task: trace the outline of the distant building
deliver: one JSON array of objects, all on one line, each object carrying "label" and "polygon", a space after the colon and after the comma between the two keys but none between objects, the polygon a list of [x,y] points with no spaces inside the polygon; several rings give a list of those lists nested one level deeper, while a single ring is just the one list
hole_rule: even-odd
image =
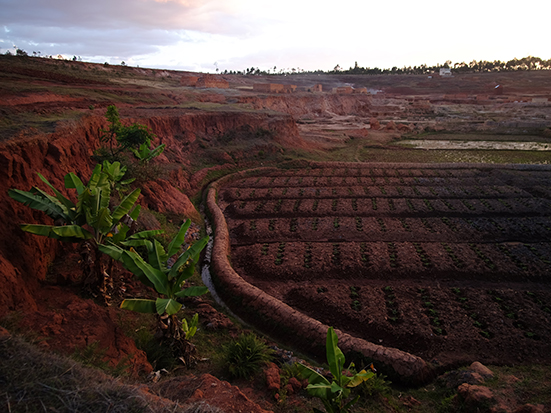
[{"label": "distant building", "polygon": [[452,73],[450,68],[440,68],[439,73],[440,76],[443,77],[452,77]]},{"label": "distant building", "polygon": [[229,84],[226,80],[219,76],[209,74],[205,74],[198,79],[195,86],[199,88],[228,88]]},{"label": "distant building", "polygon": [[353,91],[354,94],[366,94],[368,93],[367,88],[363,87],[361,88],[354,88]]}]

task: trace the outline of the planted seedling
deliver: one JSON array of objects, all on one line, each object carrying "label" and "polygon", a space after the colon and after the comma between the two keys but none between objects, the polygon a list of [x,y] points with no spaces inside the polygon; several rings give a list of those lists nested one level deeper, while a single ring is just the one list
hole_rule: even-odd
[{"label": "planted seedling", "polygon": [[275,265],[281,265],[283,261],[284,257],[285,249],[285,242],[281,242],[278,247],[278,248],[275,261]]},{"label": "planted seedling", "polygon": [[309,241],[306,245],[306,248],[304,254],[304,267],[307,268],[311,268],[312,264],[312,245]]},{"label": "planted seedling", "polygon": [[318,227],[318,224],[319,220],[317,217],[313,219],[312,224],[312,230],[317,231]]},{"label": "planted seedling", "polygon": [[361,232],[363,229],[362,221],[361,217],[355,217],[356,230]]},{"label": "planted seedling", "polygon": [[268,227],[269,231],[274,231],[275,227],[276,220],[275,219],[271,219],[270,218]]}]

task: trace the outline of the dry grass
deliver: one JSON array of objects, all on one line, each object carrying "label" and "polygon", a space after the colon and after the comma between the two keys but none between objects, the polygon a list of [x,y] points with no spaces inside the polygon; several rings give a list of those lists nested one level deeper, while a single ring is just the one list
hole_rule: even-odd
[{"label": "dry grass", "polygon": [[89,413],[148,412],[152,413],[169,412],[214,412],[218,409],[206,404],[190,406],[184,406],[148,393],[143,386],[132,386],[106,375],[99,370],[83,367],[74,361],[45,352],[15,336],[1,336],[0,341],[0,411],[13,413],[20,412],[74,412]]}]

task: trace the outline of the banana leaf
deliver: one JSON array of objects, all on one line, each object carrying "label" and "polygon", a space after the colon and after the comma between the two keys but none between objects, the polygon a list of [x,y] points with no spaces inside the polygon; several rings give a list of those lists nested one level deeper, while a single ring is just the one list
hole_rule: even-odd
[{"label": "banana leaf", "polygon": [[188,219],[184,223],[180,228],[177,234],[172,240],[167,248],[167,253],[168,257],[172,257],[174,255],[179,251],[180,247],[185,241],[185,236],[188,229],[192,221]]},{"label": "banana leaf", "polygon": [[76,189],[78,195],[80,195],[84,190],[85,186],[80,179],[74,173],[70,172],[71,173],[66,174],[64,178],[65,186],[68,189]]},{"label": "banana leaf", "polygon": [[20,226],[23,231],[37,235],[44,236],[61,241],[66,242],[82,242],[83,239],[88,239],[92,236],[89,237],[85,234],[80,234],[80,236],[71,236],[67,234],[63,234],[61,235],[55,232],[54,229],[61,228],[66,228],[66,226],[60,226],[58,227],[46,225],[32,224],[24,224]]},{"label": "banana leaf", "polygon": [[15,200],[22,203],[30,208],[42,211],[55,220],[56,219],[62,219],[66,222],[70,221],[68,215],[64,213],[64,211],[60,203],[56,199],[56,203],[52,199],[43,196],[42,192],[37,193],[33,193],[16,189],[8,189],[8,195]]},{"label": "banana leaf", "polygon": [[150,313],[154,314],[156,311],[156,300],[136,299],[127,299],[122,302],[120,306],[121,308],[143,313]]},{"label": "banana leaf", "polygon": [[99,244],[98,247],[99,251],[109,256],[115,260],[120,261],[124,250],[123,250],[119,247],[115,245],[109,244]]},{"label": "banana leaf", "polygon": [[43,176],[39,173],[37,173],[37,174],[41,180],[45,183],[51,188],[55,195],[55,197],[65,208],[68,214],[70,212],[68,211],[73,211],[75,207],[74,203],[68,199],[60,192]]},{"label": "banana leaf", "polygon": [[122,256],[122,260],[125,267],[139,278],[144,284],[153,286],[158,293],[168,296],[170,295],[167,277],[163,272],[154,268],[143,260],[135,251],[125,251]]},{"label": "banana leaf", "polygon": [[148,263],[158,270],[165,272],[167,268],[166,264],[168,257],[161,244],[156,239],[151,243],[151,247],[148,251]]},{"label": "banana leaf", "polygon": [[164,233],[164,230],[148,230],[144,231],[141,231],[137,233],[133,234],[127,238],[128,240],[139,239],[149,239],[157,235],[160,235]]},{"label": "banana leaf", "polygon": [[163,315],[165,313],[169,315],[175,314],[182,308],[182,304],[179,303],[173,299],[170,298],[166,299],[158,298],[156,301],[156,310],[159,315]]},{"label": "banana leaf", "polygon": [[326,345],[326,351],[327,361],[329,365],[331,373],[339,385],[341,385],[342,370],[344,366],[345,360],[344,354],[342,352],[338,347],[338,337],[334,331],[333,327],[329,327],[327,334]]},{"label": "banana leaf", "polygon": [[176,296],[180,298],[186,297],[190,297],[199,296],[207,293],[208,292],[208,288],[204,286],[192,286],[178,292],[174,294]]},{"label": "banana leaf", "polygon": [[120,205],[116,207],[112,214],[114,223],[117,223],[124,215],[128,214],[140,195],[141,189],[137,188],[124,198]]},{"label": "banana leaf", "polygon": [[179,268],[183,265],[190,259],[193,261],[196,261],[200,253],[208,243],[209,238],[210,237],[206,236],[192,245],[189,249],[182,254],[174,264],[171,269],[168,275],[170,279],[175,278],[178,272]]}]

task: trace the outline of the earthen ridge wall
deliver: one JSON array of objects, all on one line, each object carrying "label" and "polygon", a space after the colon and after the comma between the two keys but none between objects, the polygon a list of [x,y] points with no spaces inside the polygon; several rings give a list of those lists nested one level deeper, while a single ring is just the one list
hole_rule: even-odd
[{"label": "earthen ridge wall", "polygon": [[[220,289],[219,293],[223,296],[238,299],[241,303],[241,310],[246,308],[253,311],[259,319],[267,318],[284,327],[295,335],[311,343],[311,349],[324,345],[328,326],[296,310],[245,281],[232,267],[229,261],[229,257],[231,252],[228,227],[223,214],[216,202],[216,194],[221,182],[228,182],[227,178],[213,184],[209,190],[207,197],[207,206],[211,213],[216,231],[212,256],[212,265]],[[432,375],[432,369],[423,359],[398,349],[381,346],[336,330],[339,337],[339,346],[344,353],[357,352],[389,367],[405,381],[416,383],[421,383]],[[242,177],[244,173],[238,173],[233,177]],[[233,311],[240,312],[237,307]]]}]

